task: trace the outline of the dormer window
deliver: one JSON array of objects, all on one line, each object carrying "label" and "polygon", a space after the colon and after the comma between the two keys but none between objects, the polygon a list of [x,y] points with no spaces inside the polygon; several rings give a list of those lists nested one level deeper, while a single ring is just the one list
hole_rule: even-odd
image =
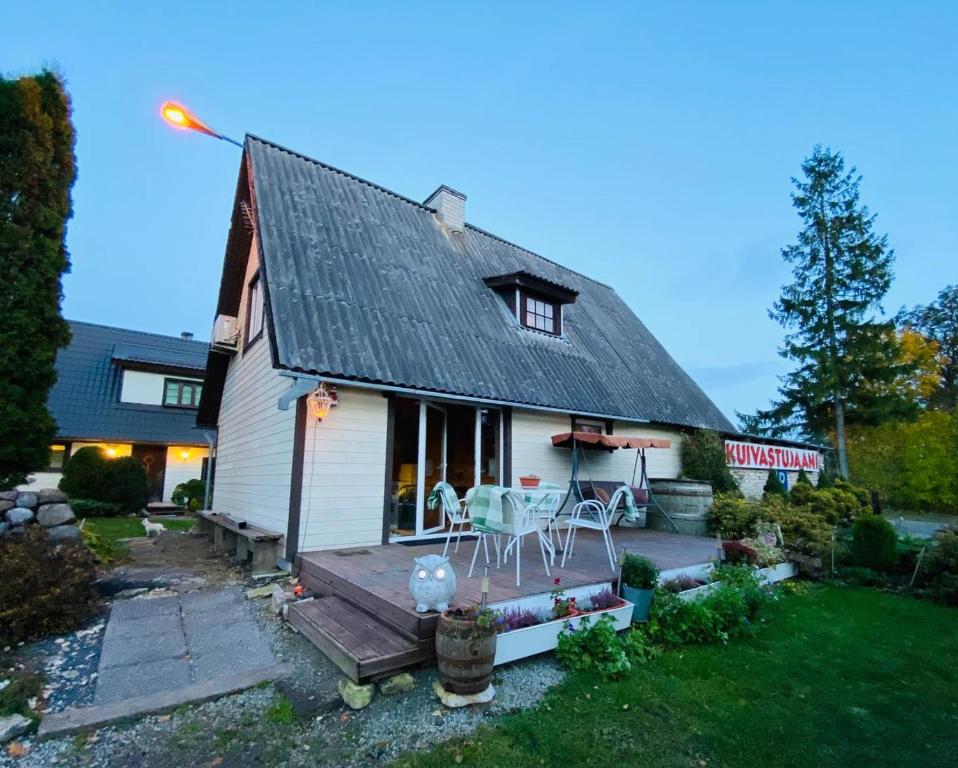
[{"label": "dormer window", "polygon": [[574,303],[578,293],[572,289],[526,272],[518,272],[484,279],[487,285],[499,294],[520,327],[554,336],[561,336],[563,332],[563,305]]},{"label": "dormer window", "polygon": [[526,327],[554,335],[561,335],[561,306],[545,300],[538,299],[527,293],[520,292],[520,323]]}]

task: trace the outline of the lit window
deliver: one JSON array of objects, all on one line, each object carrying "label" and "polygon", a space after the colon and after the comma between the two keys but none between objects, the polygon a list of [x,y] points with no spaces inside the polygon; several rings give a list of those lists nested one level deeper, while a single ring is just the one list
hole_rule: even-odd
[{"label": "lit window", "polygon": [[198,407],[202,390],[202,383],[194,381],[171,379],[166,379],[164,385],[164,398],[163,402],[165,406],[194,408]]},{"label": "lit window", "polygon": [[247,318],[246,343],[248,344],[257,339],[262,332],[263,326],[263,314],[264,310],[262,286],[258,272],[249,284],[248,291]]},{"label": "lit window", "polygon": [[521,314],[521,322],[526,327],[554,335],[558,335],[557,326],[557,320],[558,310],[555,304],[534,298],[528,295],[523,295],[523,310]]},{"label": "lit window", "polygon": [[52,471],[62,471],[67,453],[65,444],[52,444],[49,449],[48,469]]}]

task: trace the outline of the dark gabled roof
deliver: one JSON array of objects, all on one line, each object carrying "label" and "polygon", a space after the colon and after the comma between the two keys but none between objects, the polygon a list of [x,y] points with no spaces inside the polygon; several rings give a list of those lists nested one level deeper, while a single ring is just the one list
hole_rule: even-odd
[{"label": "dark gabled roof", "polygon": [[[327,165],[249,135],[244,150],[259,234],[274,365],[294,371],[567,411],[730,431],[733,426],[644,326],[613,289],[468,224],[462,234],[448,233],[438,224],[432,209]],[[522,273],[576,292],[575,302],[563,308],[563,337],[555,338],[519,327],[500,296],[484,283],[484,277]],[[239,299],[235,293],[225,301],[221,290],[220,307],[235,306]]]},{"label": "dark gabled roof", "polygon": [[58,425],[57,436],[62,439],[127,441],[151,443],[205,444],[204,432],[195,426],[195,411],[119,402],[120,370],[123,365],[161,371],[167,368],[171,374],[201,376],[208,345],[202,342],[75,321],[70,321],[72,339],[69,345],[58,352],[56,364],[58,378],[48,397],[48,407]]},{"label": "dark gabled roof", "polygon": [[159,366],[196,371],[201,374],[206,368],[207,346],[203,344],[198,344],[194,347],[179,349],[145,345],[120,343],[113,346],[112,360],[133,363],[141,363],[153,366]]}]

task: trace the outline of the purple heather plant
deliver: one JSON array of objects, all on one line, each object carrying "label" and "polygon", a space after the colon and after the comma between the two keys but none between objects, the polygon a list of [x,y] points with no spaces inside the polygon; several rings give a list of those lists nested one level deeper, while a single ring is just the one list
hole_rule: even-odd
[{"label": "purple heather plant", "polygon": [[530,609],[513,608],[509,608],[500,613],[499,632],[505,632],[535,626],[542,623],[542,619],[538,613]]},{"label": "purple heather plant", "polygon": [[596,611],[609,609],[621,605],[622,599],[615,594],[610,588],[605,588],[589,596],[589,603],[591,606],[591,610]]}]

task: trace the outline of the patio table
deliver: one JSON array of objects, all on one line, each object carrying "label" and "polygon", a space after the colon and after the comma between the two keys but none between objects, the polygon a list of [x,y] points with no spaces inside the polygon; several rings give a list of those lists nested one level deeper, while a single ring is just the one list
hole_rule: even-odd
[{"label": "patio table", "polygon": [[543,510],[538,510],[537,518],[544,523],[548,534],[548,548],[554,562],[555,551],[561,552],[561,538],[557,534],[558,543],[553,540],[553,532],[559,512],[564,506],[564,499],[569,493],[569,489],[544,487],[519,487],[510,489],[520,495],[526,507],[540,504],[548,496],[556,496],[556,503],[551,509]]}]

